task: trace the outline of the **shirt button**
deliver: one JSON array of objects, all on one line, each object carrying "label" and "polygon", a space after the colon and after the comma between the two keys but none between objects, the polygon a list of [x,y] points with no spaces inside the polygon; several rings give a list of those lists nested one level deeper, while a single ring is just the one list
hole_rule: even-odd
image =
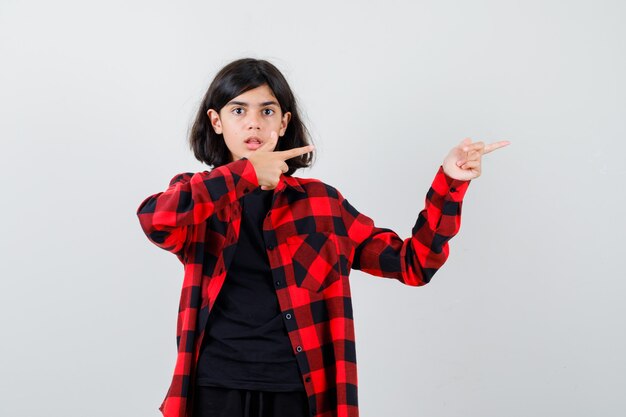
[{"label": "shirt button", "polygon": [[305,382],[310,382],[311,381],[311,377],[306,377],[305,380]]},{"label": "shirt button", "polygon": [[302,351],[302,347],[301,346],[297,346],[296,349],[297,352],[301,352]]},{"label": "shirt button", "polygon": [[289,313],[287,313],[285,317],[288,319],[291,319],[292,317],[293,316]]},{"label": "shirt button", "polygon": [[282,281],[277,281],[275,282],[276,286],[280,286],[281,282]]}]

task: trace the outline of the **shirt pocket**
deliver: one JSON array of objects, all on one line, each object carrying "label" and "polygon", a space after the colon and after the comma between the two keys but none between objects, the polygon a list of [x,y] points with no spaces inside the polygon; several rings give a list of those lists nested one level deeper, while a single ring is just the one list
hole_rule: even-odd
[{"label": "shirt pocket", "polygon": [[312,232],[312,233],[293,235],[287,237],[286,242],[292,258],[292,266],[296,285],[314,292],[320,292],[341,278],[337,241],[337,237],[334,233],[328,232]]}]

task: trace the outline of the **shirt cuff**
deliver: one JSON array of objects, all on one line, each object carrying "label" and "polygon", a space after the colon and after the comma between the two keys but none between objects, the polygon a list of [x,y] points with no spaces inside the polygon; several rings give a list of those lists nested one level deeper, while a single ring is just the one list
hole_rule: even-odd
[{"label": "shirt cuff", "polygon": [[445,199],[455,201],[457,202],[462,201],[469,186],[471,180],[460,180],[452,178],[445,173],[441,164],[433,182],[433,188],[435,192]]}]

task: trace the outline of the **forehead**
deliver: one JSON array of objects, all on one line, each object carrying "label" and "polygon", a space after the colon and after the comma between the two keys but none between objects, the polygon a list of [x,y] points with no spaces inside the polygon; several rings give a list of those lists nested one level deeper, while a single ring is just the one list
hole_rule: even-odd
[{"label": "forehead", "polygon": [[227,105],[235,104],[239,105],[254,106],[256,105],[261,106],[272,105],[270,104],[278,105],[278,101],[272,91],[267,84],[265,84],[260,86],[253,89],[247,91],[235,97],[226,104]]}]

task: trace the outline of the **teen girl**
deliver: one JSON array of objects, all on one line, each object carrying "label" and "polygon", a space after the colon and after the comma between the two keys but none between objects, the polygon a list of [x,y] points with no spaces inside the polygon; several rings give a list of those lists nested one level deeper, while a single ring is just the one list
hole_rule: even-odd
[{"label": "teen girl", "polygon": [[358,417],[356,352],[349,279],[351,268],[382,277],[393,278],[409,286],[425,285],[448,257],[448,241],[459,231],[462,200],[471,179],[480,176],[482,155],[509,144],[505,141],[487,145],[467,139],[452,149],[439,167],[410,237],[402,240],[393,230],[377,227],[371,218],[359,212],[337,189],[317,179],[291,176],[297,169],[311,165],[313,150],[293,94],[281,72],[268,61],[247,58],[232,62],[219,71],[205,95],[191,131],[190,144],[197,159],[214,168],[210,171],[174,175],[167,189],[144,199],[136,212],[143,230],[152,243],[175,254],[185,267],[177,325],[177,358],[173,379],[160,409],[165,417],[237,417],[241,416],[292,417]]}]

